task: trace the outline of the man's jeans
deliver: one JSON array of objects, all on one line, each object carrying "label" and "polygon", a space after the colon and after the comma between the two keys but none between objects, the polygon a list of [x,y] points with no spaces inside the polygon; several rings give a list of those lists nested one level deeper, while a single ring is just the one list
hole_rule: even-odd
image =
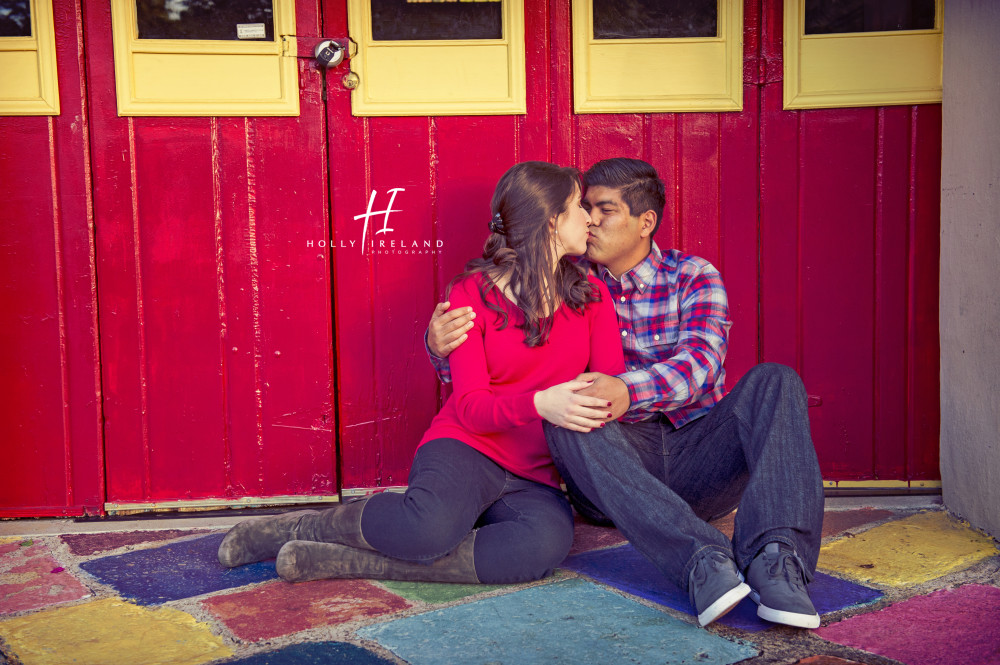
[{"label": "man's jeans", "polygon": [[[822,481],[809,430],[806,393],[797,373],[777,363],[754,366],[708,414],[677,429],[665,420],[637,423],[611,423],[585,434],[544,424],[552,456],[580,513],[590,517],[607,516],[631,543],[684,590],[696,559],[714,549],[734,557],[742,572],[767,542],[782,542],[792,546],[805,562],[810,580],[818,558],[823,515]],[[725,515],[738,506],[732,543],[707,521]]]}]

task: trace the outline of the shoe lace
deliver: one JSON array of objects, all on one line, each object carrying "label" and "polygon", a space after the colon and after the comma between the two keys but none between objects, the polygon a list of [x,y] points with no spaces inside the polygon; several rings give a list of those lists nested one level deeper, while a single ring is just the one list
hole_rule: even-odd
[{"label": "shoe lace", "polygon": [[776,577],[780,574],[792,585],[799,589],[805,590],[805,576],[804,569],[798,557],[794,553],[784,552],[780,552],[770,565],[768,571],[770,577]]}]

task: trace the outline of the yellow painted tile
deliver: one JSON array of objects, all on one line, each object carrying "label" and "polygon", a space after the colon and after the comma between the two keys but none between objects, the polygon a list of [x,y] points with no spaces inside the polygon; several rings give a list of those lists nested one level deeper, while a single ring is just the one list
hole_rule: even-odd
[{"label": "yellow painted tile", "polygon": [[150,665],[161,663],[176,665],[196,665],[231,656],[232,652],[219,637],[212,634],[206,623],[199,623],[187,613],[168,607],[150,609],[110,598],[79,605],[46,611],[0,622],[0,638],[4,639],[12,655],[24,665],[53,665],[71,662],[77,665],[106,665],[110,663],[129,663],[133,665]]},{"label": "yellow painted tile", "polygon": [[856,536],[839,539],[821,548],[819,567],[860,581],[898,587],[922,583],[968,567],[979,561],[999,553],[993,540],[972,529],[965,523],[953,518],[943,511],[921,513],[876,527]]}]

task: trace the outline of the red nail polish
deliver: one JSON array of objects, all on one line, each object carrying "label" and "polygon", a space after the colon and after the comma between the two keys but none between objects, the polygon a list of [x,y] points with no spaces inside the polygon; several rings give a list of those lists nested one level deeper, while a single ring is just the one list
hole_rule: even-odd
[{"label": "red nail polish", "polygon": [[606,406],[610,407],[611,405],[612,407],[612,402],[608,401],[610,402],[607,402]]},{"label": "red nail polish", "polygon": [[601,424],[600,422],[600,426],[602,429],[605,425],[606,424],[602,422]]},{"label": "red nail polish", "polygon": [[[610,411],[607,415],[608,418],[611,418],[613,414]],[[603,426],[603,423],[602,424]]]}]

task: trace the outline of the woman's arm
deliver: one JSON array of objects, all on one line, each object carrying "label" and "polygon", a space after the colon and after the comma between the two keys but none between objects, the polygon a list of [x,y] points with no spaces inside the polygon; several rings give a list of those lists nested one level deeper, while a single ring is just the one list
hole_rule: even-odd
[{"label": "woman's arm", "polygon": [[517,394],[498,395],[492,385],[486,361],[485,344],[485,326],[495,320],[496,313],[487,309],[480,296],[476,277],[457,282],[449,296],[453,308],[471,306],[476,315],[466,341],[452,352],[449,358],[454,388],[453,397],[456,401],[456,410],[460,423],[471,432],[482,434],[498,432],[529,423],[540,418],[534,406],[534,390]]},{"label": "woman's arm", "polygon": [[[586,387],[587,382],[574,380],[540,390],[534,389],[515,394],[497,394],[491,381],[486,361],[485,346],[485,327],[495,320],[495,312],[486,308],[478,292],[478,286],[474,280],[468,279],[455,285],[451,294],[452,306],[471,306],[477,315],[467,341],[453,351],[450,357],[456,410],[460,423],[471,432],[484,434],[507,430],[544,418],[557,425],[579,431],[586,431],[601,426],[600,419],[607,415],[606,401],[584,396],[574,392]],[[507,329],[517,336],[521,332],[512,326]],[[613,340],[620,356],[622,348],[617,340]]]}]

